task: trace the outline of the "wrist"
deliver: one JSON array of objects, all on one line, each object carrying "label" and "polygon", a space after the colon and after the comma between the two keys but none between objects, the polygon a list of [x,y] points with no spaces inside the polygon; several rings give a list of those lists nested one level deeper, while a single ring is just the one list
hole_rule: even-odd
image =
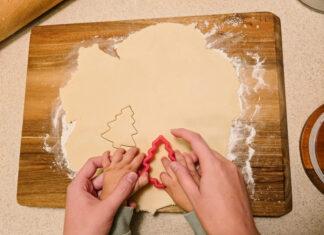
[{"label": "wrist", "polygon": [[235,223],[223,222],[219,223],[215,223],[204,226],[204,227],[208,234],[217,234],[230,235],[234,234],[247,235],[259,235],[259,233],[254,223],[254,221],[251,222],[253,223],[244,223],[238,222],[236,221]]}]

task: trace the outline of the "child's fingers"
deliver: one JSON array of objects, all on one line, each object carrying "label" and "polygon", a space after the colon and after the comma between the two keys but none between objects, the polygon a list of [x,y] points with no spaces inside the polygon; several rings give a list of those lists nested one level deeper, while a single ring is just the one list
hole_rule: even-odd
[{"label": "child's fingers", "polygon": [[162,172],[160,175],[160,179],[162,183],[166,186],[166,191],[168,191],[170,186],[171,186],[173,180],[172,179],[169,174],[165,173],[167,172]]},{"label": "child's fingers", "polygon": [[137,154],[139,150],[139,149],[135,147],[132,147],[128,149],[124,155],[122,161],[125,163],[130,163],[134,158]]},{"label": "child's fingers", "polygon": [[110,159],[110,151],[107,151],[103,153],[103,161],[102,166],[103,164],[103,168],[105,168],[109,166],[111,162]]},{"label": "child's fingers", "polygon": [[104,175],[103,173],[99,175],[93,179],[92,178],[92,183],[95,190],[101,190],[103,186],[104,179]]},{"label": "child's fingers", "polygon": [[136,183],[134,190],[134,192],[138,191],[139,189],[143,187],[149,183],[148,174],[149,173],[145,172],[143,174],[139,176],[138,181]]},{"label": "child's fingers", "polygon": [[191,152],[189,153],[191,158],[195,164],[199,162],[199,158],[197,156],[194,152]]},{"label": "child's fingers", "polygon": [[143,153],[138,154],[135,158],[134,158],[130,164],[131,164],[131,169],[135,171],[137,171],[140,166],[141,166],[143,161],[145,157],[145,154]]},{"label": "child's fingers", "polygon": [[170,167],[175,174],[179,183],[189,199],[191,203],[195,208],[196,204],[200,198],[200,194],[199,187],[195,182],[193,178],[190,174],[187,168],[186,168],[176,161],[174,161],[170,163]]},{"label": "child's fingers", "polygon": [[197,183],[195,184],[199,184],[200,180],[200,177],[198,173],[195,165],[192,158],[189,153],[184,153],[185,161],[186,161],[189,172],[192,176],[194,180]]},{"label": "child's fingers", "polygon": [[121,161],[123,157],[123,155],[126,151],[124,150],[126,149],[120,148],[116,150],[111,157],[111,163],[113,164]]},{"label": "child's fingers", "polygon": [[176,179],[176,176],[172,170],[171,171],[170,165],[171,161],[167,158],[166,157],[162,157],[162,159],[161,160],[164,167],[166,171],[169,175],[170,176],[172,177],[170,178]]},{"label": "child's fingers", "polygon": [[187,168],[187,165],[184,157],[183,154],[178,151],[175,151],[175,153],[176,161],[177,161],[182,165]]}]

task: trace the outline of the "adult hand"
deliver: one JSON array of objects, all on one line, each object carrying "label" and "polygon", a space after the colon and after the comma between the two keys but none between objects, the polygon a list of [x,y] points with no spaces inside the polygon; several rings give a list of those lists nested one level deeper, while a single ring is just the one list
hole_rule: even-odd
[{"label": "adult hand", "polygon": [[200,173],[201,177],[198,184],[190,173],[187,168],[180,163],[176,161],[170,163],[170,167],[176,176],[179,182],[190,201],[204,228],[208,234],[258,234],[253,218],[246,188],[243,178],[237,167],[233,163],[211,149],[200,135],[185,129],[175,129],[171,131],[174,136],[184,139],[191,145],[193,152],[200,164]]},{"label": "adult hand", "polygon": [[86,234],[107,235],[112,225],[115,214],[120,206],[129,196],[132,192],[138,177],[136,173],[132,172],[127,173],[126,175],[122,177],[118,184],[107,198],[101,201],[98,197],[99,192],[102,188],[103,182],[103,175],[94,178],[97,169],[103,167],[103,165],[107,165],[109,161],[109,153],[107,153],[102,156],[89,159],[81,169],[77,175],[67,188],[67,193],[65,217],[64,230],[64,235]]}]

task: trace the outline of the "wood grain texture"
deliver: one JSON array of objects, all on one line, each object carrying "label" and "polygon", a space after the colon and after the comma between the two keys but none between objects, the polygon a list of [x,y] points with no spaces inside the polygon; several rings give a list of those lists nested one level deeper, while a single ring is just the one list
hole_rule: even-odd
[{"label": "wood grain texture", "polygon": [[[247,54],[256,52],[263,59],[264,77],[267,87],[247,97],[247,103],[252,106],[260,103],[261,111],[255,115],[252,114],[253,110],[247,110],[246,115],[242,116],[240,121],[244,124],[252,125],[256,129],[256,134],[251,145],[255,151],[251,163],[255,184],[254,193],[251,197],[253,212],[255,216],[278,216],[288,213],[292,207],[287,131],[281,39],[280,19],[270,13],[246,13],[236,14],[185,17],[139,20],[63,25],[42,26],[33,28],[30,40],[29,57],[23,127],[22,136],[17,197],[18,201],[21,205],[44,207],[65,207],[65,190],[69,181],[64,168],[58,167],[55,163],[55,158],[60,155],[61,151],[58,145],[62,128],[60,123],[54,128],[52,116],[59,101],[59,89],[69,80],[71,71],[76,68],[77,49],[82,46],[98,43],[101,49],[110,54],[114,53],[109,45],[109,38],[116,37],[125,37],[130,33],[160,22],[170,22],[186,24],[197,23],[197,27],[204,33],[210,31],[213,24],[221,25],[218,31],[212,36],[216,43],[212,47],[222,49],[231,57],[238,57],[246,62],[245,81],[247,86],[255,85],[252,75],[253,67],[256,62]],[[244,166],[249,150],[242,144],[235,147],[234,152],[238,156],[235,162],[240,167]],[[43,150],[44,135],[49,134],[48,143],[54,146],[52,154]],[[173,207],[160,210],[166,212],[179,212],[177,208]],[[247,136],[243,129],[242,135]]]},{"label": "wood grain texture", "polygon": [[[303,165],[305,171],[309,178],[318,190],[324,193],[324,184],[317,175],[312,164],[310,157],[309,148],[310,150],[309,141],[312,129],[319,116],[324,113],[324,105],[322,105],[314,111],[310,116],[306,122],[302,131],[300,141],[300,150],[301,158]],[[319,166],[324,174],[324,126],[323,122],[318,132],[316,138],[315,146],[316,158]]]},{"label": "wood grain texture", "polygon": [[48,10],[55,6],[64,0],[41,0],[43,1],[35,0],[0,0],[0,42],[33,20],[41,15]]}]

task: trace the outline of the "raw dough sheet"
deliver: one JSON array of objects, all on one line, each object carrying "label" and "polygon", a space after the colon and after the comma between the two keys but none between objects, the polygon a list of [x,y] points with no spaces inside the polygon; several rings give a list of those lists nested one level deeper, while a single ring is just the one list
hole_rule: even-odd
[{"label": "raw dough sheet", "polygon": [[[171,143],[174,149],[185,151],[191,151],[186,144],[175,139],[169,132],[170,128],[184,127],[201,133],[211,147],[226,155],[232,121],[240,114],[238,93],[239,82],[234,68],[229,58],[222,52],[214,49],[207,49],[204,35],[193,25],[185,25],[170,23],[161,23],[131,34],[121,42],[115,45],[118,56],[112,56],[100,50],[96,44],[89,47],[80,47],[79,52],[77,69],[73,72],[69,81],[60,91],[61,102],[68,122],[75,122],[75,126],[65,146],[70,167],[74,170],[78,170],[89,157],[101,154],[105,151],[120,146],[131,146],[135,144],[144,152],[149,149],[153,140],[160,134],[164,135]],[[171,198],[162,190],[149,186],[135,196],[140,210],[153,212],[160,208],[173,204]],[[163,168],[160,162],[160,157],[166,152],[160,151],[152,164],[153,168],[152,175],[158,177]]]}]

